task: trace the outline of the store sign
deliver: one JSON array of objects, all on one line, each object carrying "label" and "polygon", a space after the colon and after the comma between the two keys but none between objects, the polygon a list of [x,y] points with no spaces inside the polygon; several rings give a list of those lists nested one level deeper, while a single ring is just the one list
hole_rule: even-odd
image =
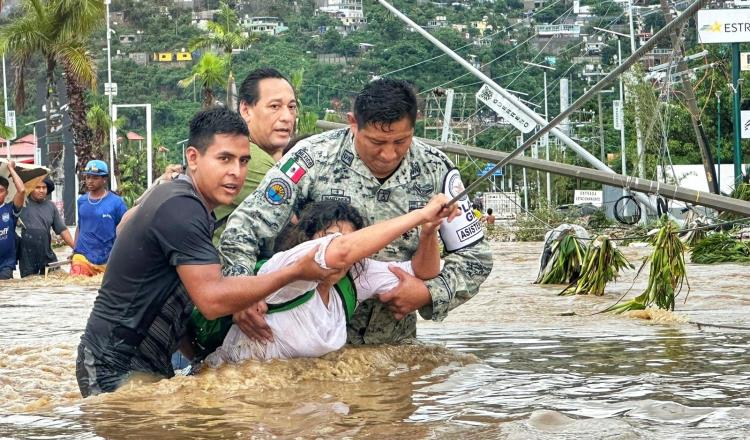
[{"label": "store sign", "polygon": [[476,98],[483,102],[505,120],[523,133],[530,133],[536,126],[535,121],[528,116],[514,104],[501,96],[488,86],[484,85],[476,94]]},{"label": "store sign", "polygon": [[750,9],[715,9],[713,10],[699,10],[696,17],[698,33],[698,38],[700,43],[729,43],[750,42]]},{"label": "store sign", "polygon": [[574,199],[574,205],[589,204],[599,207],[603,206],[603,191],[591,190],[575,190]]}]

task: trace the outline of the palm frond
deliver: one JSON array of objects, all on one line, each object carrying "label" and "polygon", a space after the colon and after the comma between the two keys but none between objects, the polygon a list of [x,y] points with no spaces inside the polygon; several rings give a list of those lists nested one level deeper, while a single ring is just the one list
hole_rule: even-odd
[{"label": "palm frond", "polygon": [[66,74],[74,76],[72,77],[86,88],[95,89],[97,84],[96,69],[95,63],[90,54],[82,43],[75,42],[71,44],[57,47],[56,53],[59,55],[59,60],[64,66]]}]

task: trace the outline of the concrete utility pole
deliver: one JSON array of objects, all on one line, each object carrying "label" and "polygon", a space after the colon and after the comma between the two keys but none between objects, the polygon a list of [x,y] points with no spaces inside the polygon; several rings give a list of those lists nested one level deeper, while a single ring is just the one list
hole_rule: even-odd
[{"label": "concrete utility pole", "polygon": [[[691,117],[691,122],[695,135],[697,144],[700,151],[709,191],[719,195],[720,191],[712,156],[708,143],[708,140],[700,119],[700,112],[692,86],[687,74],[680,75],[682,87],[686,105]],[[679,37],[677,31],[672,31],[670,35],[672,45],[677,62],[677,74],[687,72],[688,67],[684,57],[684,50],[682,42]],[[661,9],[666,23],[670,23],[673,18],[669,8],[668,0],[660,0]],[[670,81],[669,68],[665,76],[664,81]]]},{"label": "concrete utility pole", "polygon": [[454,96],[454,89],[446,89],[446,104],[443,116],[443,123],[441,135],[441,141],[446,142],[449,140],[452,111]]}]

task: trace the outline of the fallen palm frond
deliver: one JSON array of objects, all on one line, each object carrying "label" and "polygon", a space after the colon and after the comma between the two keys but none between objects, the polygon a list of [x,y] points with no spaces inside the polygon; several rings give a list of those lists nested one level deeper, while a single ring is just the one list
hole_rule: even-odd
[{"label": "fallen palm frond", "polygon": [[572,228],[556,231],[559,235],[546,243],[544,253],[542,257],[543,261],[543,268],[538,277],[535,283],[540,284],[568,284],[577,281],[580,275],[583,258],[587,247],[583,240],[577,236],[576,228]]},{"label": "fallen palm frond", "polygon": [[634,267],[625,257],[613,242],[606,235],[601,235],[596,237],[588,248],[583,259],[580,277],[575,284],[570,285],[559,294],[562,295],[603,295],[605,287],[608,282],[616,279],[622,269],[627,267],[633,269]]},{"label": "fallen palm frond", "polygon": [[684,257],[685,246],[678,236],[679,230],[678,226],[664,215],[660,221],[660,228],[649,233],[648,241],[655,248],[650,256],[645,258],[637,273],[636,278],[650,260],[650,270],[648,284],[645,291],[637,297],[624,303],[612,306],[605,310],[620,313],[631,310],[642,310],[653,305],[661,309],[674,310],[675,300],[682,287],[683,283],[687,283],[686,267]]},{"label": "fallen palm frond", "polygon": [[707,264],[729,262],[750,262],[750,246],[744,242],[735,238],[728,234],[724,233],[715,233],[705,238],[699,242],[692,248],[691,261],[698,264]]}]

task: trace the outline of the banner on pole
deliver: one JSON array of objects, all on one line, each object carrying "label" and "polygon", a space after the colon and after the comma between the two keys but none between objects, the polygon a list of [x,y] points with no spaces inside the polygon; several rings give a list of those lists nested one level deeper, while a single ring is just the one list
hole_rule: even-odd
[{"label": "banner on pole", "polygon": [[613,125],[616,130],[623,130],[623,111],[622,100],[613,100]]},{"label": "banner on pole", "polygon": [[494,111],[506,121],[522,132],[527,133],[531,132],[537,125],[534,120],[521,111],[517,106],[506,99],[485,84],[476,94],[476,98],[480,100]]}]

